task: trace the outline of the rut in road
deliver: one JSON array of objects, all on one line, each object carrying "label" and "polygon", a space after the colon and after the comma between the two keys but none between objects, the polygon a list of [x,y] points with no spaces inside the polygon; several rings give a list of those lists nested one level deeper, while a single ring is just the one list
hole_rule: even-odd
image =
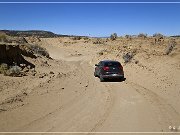
[{"label": "rut in road", "polygon": [[169,126],[176,126],[176,128],[179,124],[180,118],[180,114],[169,104],[168,104],[166,100],[159,96],[151,90],[144,87],[138,84],[136,84],[132,82],[128,82],[128,84],[129,84],[141,95],[149,102],[153,105],[155,113],[157,113],[159,123],[162,127],[162,129],[168,129]]},{"label": "rut in road", "polygon": [[[69,83],[73,77],[76,77],[77,80],[75,81],[80,81],[84,80],[85,84],[82,85],[88,85],[88,80],[85,79],[87,78],[81,78],[83,77],[83,73],[79,70],[82,70],[78,68],[80,64],[80,60],[73,65],[76,65],[73,71],[66,73],[69,74],[65,77],[59,80],[60,79],[55,78],[51,79],[50,83],[46,84],[47,83],[43,83],[43,85],[42,89],[51,89],[49,92],[50,93],[55,93],[57,92],[56,88],[52,89],[52,87],[53,86],[58,86],[58,85],[61,81],[65,81],[64,86],[68,86],[70,85]],[[86,88],[83,88],[77,96],[71,99],[65,104],[58,106],[57,107],[55,110],[53,110],[47,114],[44,115],[22,127],[21,127],[15,131],[19,131],[24,129],[28,129],[28,127],[30,127],[39,123],[40,123],[46,119],[47,119],[53,116],[53,115],[57,115],[61,110],[65,109],[69,106],[73,106],[72,105],[80,100],[82,100],[82,98],[86,96],[83,95],[86,94],[86,89],[88,88],[84,87]],[[39,92],[35,90],[33,91],[33,95],[38,94],[35,92]],[[80,74],[79,75],[79,76],[76,75]]]},{"label": "rut in road", "polygon": [[[91,131],[95,131],[96,128],[102,125],[105,120],[108,116],[108,115],[110,112],[112,108],[113,104],[114,97],[112,97],[112,94],[107,86],[105,84],[105,91],[109,92],[107,94],[107,99],[105,103],[103,104],[107,107],[104,108],[106,108],[104,112],[100,116],[97,120],[93,121],[93,123],[89,123],[89,125],[93,125],[91,127],[91,129],[87,129],[86,131],[93,132]],[[97,85],[99,82],[97,83],[95,79],[94,81],[94,77],[93,74],[92,74],[86,71],[91,71],[92,69],[90,65],[89,65],[87,61],[82,61],[79,66],[80,71],[82,76],[82,79],[87,79],[88,81],[87,86],[90,86],[86,88],[88,89],[86,90],[92,91],[92,89],[95,91],[100,91],[96,88],[98,88]],[[47,131],[50,132],[56,130],[56,128],[53,128],[49,130]],[[96,96],[94,92],[93,95],[88,95],[92,97],[96,97]],[[85,98],[84,101],[86,101]],[[96,110],[91,110],[94,111]],[[97,113],[99,112],[94,112]]]},{"label": "rut in road", "polygon": [[103,124],[106,120],[110,114],[113,108],[115,101],[115,93],[112,92],[112,86],[110,89],[109,86],[105,84],[106,88],[108,89],[109,95],[108,101],[109,103],[108,107],[105,112],[101,119],[97,121],[97,122],[94,126],[90,131],[90,132],[94,132],[99,128],[102,126],[103,126]]},{"label": "rut in road", "polygon": [[[95,79],[92,73],[92,76],[89,71],[93,70],[92,69],[90,65],[85,61],[80,61],[73,63],[77,68],[74,74],[75,75],[69,76],[69,80],[65,82],[75,81],[77,83],[84,81],[83,82],[84,87],[81,89],[79,95],[72,99],[67,103],[57,107],[56,109],[45,115],[39,118],[24,126],[17,129],[16,131],[44,131],[48,132],[59,131],[72,131],[76,130],[80,131],[83,129],[86,131],[91,131],[91,129],[95,129],[96,126],[103,122],[105,118],[111,109],[112,105],[112,99],[114,99],[110,94],[107,87],[102,84],[98,85],[100,81],[95,80]],[[54,80],[53,79],[49,85],[51,86],[56,85],[58,85],[58,81]],[[91,118],[92,116],[92,121],[90,122],[82,120]],[[83,126],[83,124],[78,125],[79,122],[85,122]],[[50,93],[52,92],[56,92],[56,90],[51,90]],[[72,85],[69,83],[67,83],[67,85]],[[51,123],[50,125],[47,123]],[[66,80],[66,78],[63,79]]]}]

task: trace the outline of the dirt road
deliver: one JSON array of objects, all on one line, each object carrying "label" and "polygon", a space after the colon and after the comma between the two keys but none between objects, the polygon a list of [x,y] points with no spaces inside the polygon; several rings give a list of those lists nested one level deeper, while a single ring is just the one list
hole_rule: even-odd
[{"label": "dirt road", "polygon": [[[173,106],[175,105],[168,102],[171,102],[153,90],[152,87],[147,87],[135,82],[130,79],[131,74],[127,74],[130,72],[128,67],[124,69],[125,71],[127,79],[125,82],[108,82],[100,83],[99,79],[93,76],[94,65],[98,60],[96,55],[98,48],[92,45],[87,48],[83,45],[76,46],[72,47],[56,45],[56,41],[44,40],[43,46],[46,47],[50,54],[50,56],[63,64],[64,61],[67,67],[62,71],[66,71],[66,75],[59,77],[57,73],[47,82],[42,83],[41,86],[34,87],[33,90],[23,101],[24,105],[16,108],[9,111],[0,113],[0,131],[5,132],[11,131],[14,132],[169,132],[169,126],[180,126],[180,117],[179,110]],[[63,70],[59,67],[53,66],[58,70]]]}]

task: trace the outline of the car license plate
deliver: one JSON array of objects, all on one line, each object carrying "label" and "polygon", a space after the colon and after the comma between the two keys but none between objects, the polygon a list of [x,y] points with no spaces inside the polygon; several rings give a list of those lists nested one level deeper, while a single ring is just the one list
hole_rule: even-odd
[{"label": "car license plate", "polygon": [[117,76],[117,74],[112,74],[112,76]]}]

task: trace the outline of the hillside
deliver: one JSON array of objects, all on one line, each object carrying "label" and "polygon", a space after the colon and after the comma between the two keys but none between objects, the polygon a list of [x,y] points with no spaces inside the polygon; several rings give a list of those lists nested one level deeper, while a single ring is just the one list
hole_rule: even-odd
[{"label": "hillside", "polygon": [[18,37],[16,36],[21,37],[31,37],[33,36],[42,38],[46,38],[61,37],[86,37],[84,36],[69,35],[57,34],[53,33],[53,32],[41,30],[29,30],[25,31],[19,30],[0,30],[0,33],[4,33],[8,35],[9,36],[13,36],[11,37],[15,36]]}]

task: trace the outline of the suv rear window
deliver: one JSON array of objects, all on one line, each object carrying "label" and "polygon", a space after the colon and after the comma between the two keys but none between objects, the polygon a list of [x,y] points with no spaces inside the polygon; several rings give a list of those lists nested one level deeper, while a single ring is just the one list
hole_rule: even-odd
[{"label": "suv rear window", "polygon": [[118,62],[107,62],[103,65],[109,67],[119,67],[120,65],[120,63]]}]

